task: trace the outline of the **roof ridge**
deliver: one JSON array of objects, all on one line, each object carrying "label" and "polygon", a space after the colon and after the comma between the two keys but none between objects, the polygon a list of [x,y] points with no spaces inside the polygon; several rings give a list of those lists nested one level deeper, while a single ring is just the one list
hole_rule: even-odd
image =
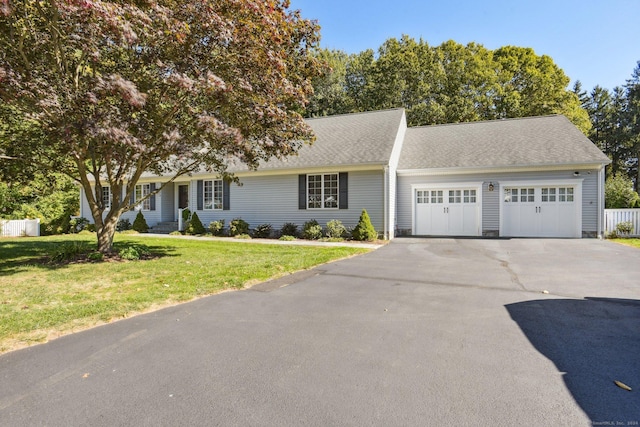
[{"label": "roof ridge", "polygon": [[485,123],[506,122],[521,120],[538,119],[543,118],[564,117],[566,118],[563,114],[557,113],[556,114],[542,115],[521,117],[505,118],[499,119],[483,120],[451,123],[435,124],[429,125],[411,126],[407,129],[420,129],[437,127],[452,126],[462,125],[481,124]]},{"label": "roof ridge", "polygon": [[311,117],[303,119],[306,121],[321,119],[325,119],[349,116],[363,115],[395,111],[404,110],[404,107],[397,107],[393,108],[378,110],[359,112],[344,113],[324,116]]}]

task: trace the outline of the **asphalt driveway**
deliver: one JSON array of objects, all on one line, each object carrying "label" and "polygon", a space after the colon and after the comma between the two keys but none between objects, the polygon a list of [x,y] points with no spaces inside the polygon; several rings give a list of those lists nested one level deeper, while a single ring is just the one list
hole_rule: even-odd
[{"label": "asphalt driveway", "polygon": [[[105,425],[319,425],[640,425],[640,250],[598,240],[548,240],[398,239],[377,251],[238,292],[226,293],[115,323],[0,356],[0,425]],[[615,379],[632,387],[631,392],[614,385]]]}]

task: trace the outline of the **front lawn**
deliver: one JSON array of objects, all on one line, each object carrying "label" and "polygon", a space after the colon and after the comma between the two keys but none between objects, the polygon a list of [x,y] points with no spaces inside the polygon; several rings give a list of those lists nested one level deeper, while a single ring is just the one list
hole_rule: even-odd
[{"label": "front lawn", "polygon": [[613,239],[612,241],[634,247],[640,248],[640,239],[638,238],[616,238],[618,239]]},{"label": "front lawn", "polygon": [[102,262],[85,262],[65,264],[47,263],[47,255],[59,245],[75,241],[83,241],[95,246],[95,236],[70,235],[35,238],[0,238],[0,353],[114,320],[163,306],[230,289],[235,289],[341,258],[367,252],[367,249],[344,247],[321,247],[257,244],[215,241],[210,239],[190,240],[166,238],[138,237],[134,235],[117,235],[115,241],[117,245],[139,243],[149,247],[155,259],[142,261]]}]

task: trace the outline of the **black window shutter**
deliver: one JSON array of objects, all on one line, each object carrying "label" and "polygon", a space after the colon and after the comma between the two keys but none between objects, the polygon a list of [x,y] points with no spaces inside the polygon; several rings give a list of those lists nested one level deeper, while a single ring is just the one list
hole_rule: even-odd
[{"label": "black window shutter", "polygon": [[203,180],[197,180],[197,210],[203,210]]},{"label": "black window shutter", "polygon": [[306,193],[307,195],[307,176],[304,174],[300,174],[299,177],[299,190],[298,194],[299,208],[301,210],[305,210],[307,206]]},{"label": "black window shutter", "polygon": [[348,209],[348,173],[339,173],[339,209]]},{"label": "black window shutter", "polygon": [[230,184],[227,180],[223,180],[223,210],[230,210]]},{"label": "black window shutter", "polygon": [[[156,209],[156,196],[154,193],[151,197],[150,195],[150,209],[151,211],[155,211]],[[153,193],[156,189],[156,185],[155,183],[151,183],[150,186],[150,193]]]}]

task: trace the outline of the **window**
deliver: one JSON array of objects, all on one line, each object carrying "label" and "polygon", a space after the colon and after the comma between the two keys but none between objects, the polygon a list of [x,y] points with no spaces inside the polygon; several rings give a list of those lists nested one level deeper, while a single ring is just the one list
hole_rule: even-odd
[{"label": "window", "polygon": [[435,203],[442,204],[443,202],[443,191],[441,190],[433,190],[435,191],[431,191],[431,203]]},{"label": "window", "polygon": [[103,185],[102,190],[102,202],[105,210],[106,209],[110,209],[111,207],[111,203],[112,199],[111,194],[110,187],[104,187]]},{"label": "window", "polygon": [[417,193],[417,203],[420,204],[429,203],[429,191],[422,190],[418,190]]},{"label": "window", "polygon": [[476,203],[476,190],[464,190],[463,193],[463,203]]},{"label": "window", "polygon": [[558,201],[561,202],[573,202],[574,200],[574,190],[571,186],[567,188],[558,188]]},{"label": "window", "polygon": [[207,180],[203,182],[203,190],[204,210],[223,210],[223,184],[222,180]]},{"label": "window", "polygon": [[151,209],[150,199],[148,198],[140,203],[138,203],[139,201],[150,194],[150,184],[137,184],[135,188],[135,201],[138,209],[141,209],[146,211]]},{"label": "window", "polygon": [[338,174],[307,175],[307,209],[338,209],[338,196],[339,192],[338,185]]},{"label": "window", "polygon": [[462,199],[461,194],[462,194],[461,190],[449,190],[449,203],[461,203]]},{"label": "window", "polygon": [[555,202],[556,200],[556,188],[542,188],[542,192],[541,201],[544,202]]},{"label": "window", "polygon": [[534,189],[535,188],[524,188],[520,189],[520,202],[531,202],[531,203],[535,202]]},{"label": "window", "polygon": [[535,188],[504,188],[504,201],[507,203],[519,203],[517,202],[526,203],[526,202],[533,203],[535,200]]}]

